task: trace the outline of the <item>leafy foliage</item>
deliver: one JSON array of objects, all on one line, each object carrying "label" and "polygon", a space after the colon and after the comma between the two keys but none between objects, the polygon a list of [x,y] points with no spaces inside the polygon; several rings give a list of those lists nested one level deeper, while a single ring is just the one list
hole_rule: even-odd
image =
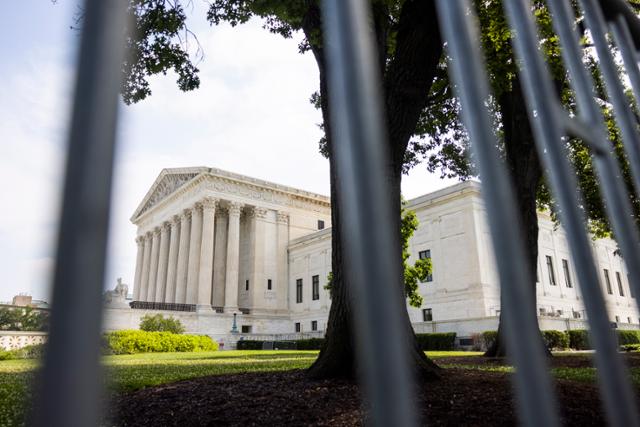
[{"label": "leafy foliage", "polygon": [[134,330],[121,330],[103,334],[103,351],[108,354],[130,354],[154,352],[183,352],[214,351],[218,349],[218,344],[208,336],[192,335],[184,335],[167,332],[150,332]]},{"label": "leafy foliage", "polygon": [[142,317],[140,323],[140,330],[152,332],[168,332],[176,334],[181,334],[185,332],[185,328],[179,320],[172,317],[164,318],[161,314],[151,315],[150,314]]},{"label": "leafy foliage", "polygon": [[48,329],[49,313],[46,311],[34,309],[30,307],[19,308],[13,307],[0,307],[0,330],[21,331],[47,331]]},{"label": "leafy foliage", "polygon": [[588,331],[583,329],[584,330],[570,330],[566,332],[569,338],[569,347],[573,349],[580,350],[587,350],[591,349],[591,344],[590,346]]},{"label": "leafy foliage", "polygon": [[640,331],[636,330],[617,330],[616,332],[617,334],[618,344],[622,346],[622,345],[633,344],[640,344]]},{"label": "leafy foliage", "polygon": [[409,262],[410,255],[409,248],[409,241],[412,236],[420,224],[414,211],[408,210],[403,207],[401,213],[401,232],[402,256],[404,275],[405,294],[409,300],[409,304],[413,307],[422,307],[423,299],[419,292],[418,284],[426,279],[432,270],[431,259],[417,259],[412,266]]},{"label": "leafy foliage", "polygon": [[549,350],[561,350],[569,348],[569,336],[565,332],[557,330],[546,330],[541,332],[542,333],[545,344]]},{"label": "leafy foliage", "polygon": [[452,332],[450,333],[432,333],[416,334],[416,337],[421,350],[425,351],[429,350],[446,351],[453,350],[455,345],[456,333]]},{"label": "leafy foliage", "polygon": [[17,349],[5,351],[6,350],[0,350],[0,361],[5,360],[28,359],[40,359],[44,356],[45,344],[36,344],[34,345],[30,345]]}]

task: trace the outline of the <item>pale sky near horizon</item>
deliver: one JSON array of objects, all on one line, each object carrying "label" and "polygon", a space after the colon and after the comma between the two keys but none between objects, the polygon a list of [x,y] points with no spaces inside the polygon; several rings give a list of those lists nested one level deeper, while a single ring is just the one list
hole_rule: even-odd
[{"label": "pale sky near horizon", "polygon": [[[215,167],[323,194],[329,193],[328,162],[318,152],[320,114],[307,100],[317,88],[317,69],[312,54],[300,55],[297,50],[300,34],[290,41],[262,30],[259,20],[232,29],[228,26],[210,27],[204,17],[204,3],[197,0],[188,23],[198,36],[206,57],[200,64],[201,88],[189,93],[179,92],[173,74],[152,79],[152,97],[133,106],[122,106],[115,170],[106,287],[112,288],[118,276],[131,285],[135,266],[135,229],[129,218],[163,168],[194,166]],[[32,294],[35,298],[49,300],[49,285],[52,268],[76,48],[80,35],[72,29],[77,2],[72,0],[25,0],[6,4],[0,17],[1,60],[0,71],[0,197],[4,202],[0,213],[0,269],[3,284],[0,288],[0,301],[8,301],[18,293]],[[404,197],[412,198],[451,184],[453,180],[441,180],[418,165],[403,181]]]}]

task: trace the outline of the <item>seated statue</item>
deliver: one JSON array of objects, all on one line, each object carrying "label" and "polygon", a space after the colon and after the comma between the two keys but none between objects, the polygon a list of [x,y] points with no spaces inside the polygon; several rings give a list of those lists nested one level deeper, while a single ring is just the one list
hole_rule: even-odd
[{"label": "seated statue", "polygon": [[104,294],[104,303],[105,307],[110,308],[130,308],[126,300],[127,295],[128,291],[128,285],[123,283],[121,278],[117,278],[117,284],[113,290],[106,291]]}]

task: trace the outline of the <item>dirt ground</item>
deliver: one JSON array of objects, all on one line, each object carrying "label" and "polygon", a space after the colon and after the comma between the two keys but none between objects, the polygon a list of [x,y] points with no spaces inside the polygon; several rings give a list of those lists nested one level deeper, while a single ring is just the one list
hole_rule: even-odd
[{"label": "dirt ground", "polygon": [[[306,378],[303,371],[287,371],[274,373],[255,373],[206,377],[149,388],[118,396],[112,401],[109,417],[109,425],[130,426],[333,426],[362,426],[365,413],[357,386],[352,382],[345,380],[310,381]],[[416,404],[424,421],[430,425],[473,426],[516,425],[510,379],[511,374],[465,369],[450,368],[443,370],[441,380],[423,384],[416,396]],[[573,426],[601,425],[605,423],[596,384],[559,380],[556,384],[563,424]],[[503,360],[478,357],[450,357],[436,360],[438,364],[493,365],[505,364]],[[592,365],[589,356],[556,357],[550,362],[553,367],[585,367]],[[640,356],[627,356],[630,366],[640,366]]]}]

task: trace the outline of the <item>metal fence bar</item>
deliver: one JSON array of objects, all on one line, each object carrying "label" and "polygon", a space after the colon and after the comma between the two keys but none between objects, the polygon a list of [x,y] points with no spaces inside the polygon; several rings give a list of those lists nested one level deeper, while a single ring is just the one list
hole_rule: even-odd
[{"label": "metal fence bar", "polygon": [[[622,178],[622,172],[613,152],[604,123],[604,117],[594,97],[595,93],[592,77],[583,64],[579,44],[579,36],[572,29],[573,14],[568,4],[551,0],[549,5],[554,17],[554,27],[560,36],[563,55],[571,77],[583,123],[590,123],[589,130],[586,141],[605,141],[607,146],[605,152],[593,152],[593,159],[603,190],[603,196],[612,227],[629,271],[630,284],[636,291],[640,291],[640,249],[638,245],[640,238],[636,224],[632,220],[633,214],[626,188]],[[610,91],[616,93],[616,118],[619,123],[619,111],[625,117],[630,111],[628,107],[620,104],[625,98],[611,55],[607,52],[608,60],[598,53],[601,65],[609,70],[605,73]],[[637,138],[633,123],[623,120],[626,124],[626,130],[632,134],[635,141],[626,139],[624,146],[631,152],[630,164],[640,178],[640,163],[634,165],[633,152],[640,153],[640,147],[635,147]],[[605,30],[603,20],[596,28],[590,28],[592,36],[606,44],[605,35],[600,32]],[[597,9],[597,5],[589,0],[590,8]],[[591,14],[597,14],[592,9]]]},{"label": "metal fence bar", "polygon": [[523,424],[531,426],[554,426],[559,424],[554,402],[555,394],[552,388],[539,329],[531,292],[527,289],[531,277],[524,250],[521,222],[516,209],[516,201],[510,177],[498,153],[492,122],[487,112],[486,103],[490,99],[487,79],[483,74],[484,68],[478,41],[477,24],[467,12],[471,7],[469,0],[438,0],[438,12],[451,59],[449,63],[450,73],[462,105],[462,114],[465,125],[470,134],[480,171],[482,190],[500,277],[501,291],[504,300],[505,328],[509,348],[517,369],[515,375],[520,419]]},{"label": "metal fence bar", "polygon": [[367,2],[363,0],[324,0],[323,5],[324,33],[327,56],[332,140],[331,148],[339,184],[338,199],[341,217],[341,243],[344,253],[344,266],[353,297],[357,335],[357,353],[363,370],[361,377],[365,394],[370,402],[370,423],[379,426],[410,426],[416,423],[414,411],[407,350],[408,337],[402,323],[401,310],[405,310],[401,282],[400,243],[397,233],[398,212],[393,210],[389,182],[385,179],[386,135],[381,105],[380,82]]},{"label": "metal fence bar", "polygon": [[[618,354],[616,341],[611,329],[590,246],[589,238],[584,227],[585,221],[579,207],[578,187],[563,142],[563,129],[552,102],[557,102],[550,74],[538,49],[537,32],[531,16],[531,3],[524,0],[515,0],[503,3],[510,26],[517,32],[513,40],[516,56],[524,63],[520,71],[528,101],[528,108],[540,157],[545,167],[552,189],[560,208],[559,214],[566,231],[582,291],[591,329],[591,338],[597,351],[595,357],[603,398],[610,423],[615,426],[625,426],[638,425],[628,374]],[[561,0],[556,3],[552,0],[548,3],[554,9],[560,9]],[[560,21],[555,25],[571,28],[571,24]]]},{"label": "metal fence bar", "polygon": [[110,201],[111,180],[117,117],[117,109],[127,4],[125,0],[86,0],[84,8],[84,18],[67,155],[66,172],[54,277],[50,336],[33,421],[36,426],[84,427],[98,424],[101,411],[99,353],[101,316],[101,294],[103,286]]},{"label": "metal fence bar", "polygon": [[611,23],[610,27],[616,44],[619,48],[622,56],[626,72],[630,80],[633,93],[635,99],[636,107],[640,106],[640,70],[638,66],[638,57],[627,21],[623,17],[619,15],[616,20]]}]

